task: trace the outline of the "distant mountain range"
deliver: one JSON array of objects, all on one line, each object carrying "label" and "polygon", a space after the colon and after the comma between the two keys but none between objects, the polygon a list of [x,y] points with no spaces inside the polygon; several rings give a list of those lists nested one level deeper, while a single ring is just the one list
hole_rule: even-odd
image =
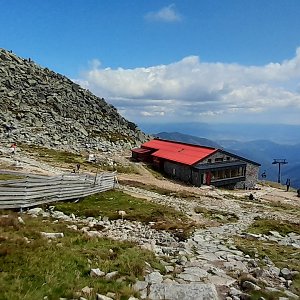
[{"label": "distant mountain range", "polygon": [[141,123],[138,124],[142,130],[147,133],[162,132],[178,132],[189,135],[198,136],[209,139],[213,141],[224,140],[235,140],[244,142],[258,140],[266,140],[281,144],[288,144],[293,145],[300,142],[300,125],[272,124],[237,124],[233,123],[231,124],[194,122],[182,123]]},{"label": "distant mountain range", "polygon": [[198,145],[207,146],[205,147],[221,148],[221,146],[219,144],[208,139],[190,135],[184,134],[177,132],[161,132],[157,134],[153,134],[153,136],[163,139],[171,140],[181,142]]},{"label": "distant mountain range", "polygon": [[285,183],[287,178],[290,178],[292,187],[300,188],[300,144],[290,145],[284,145],[265,140],[256,140],[248,142],[242,142],[234,140],[219,140],[213,141],[208,139],[176,132],[163,132],[153,135],[161,138],[166,139],[200,145],[218,148],[222,148],[228,151],[257,162],[261,164],[260,171],[260,177],[263,172],[265,172],[267,176],[266,180],[277,181],[278,175],[278,165],[273,165],[272,163],[274,159],[287,159],[288,164],[282,166],[281,171],[281,183]]}]

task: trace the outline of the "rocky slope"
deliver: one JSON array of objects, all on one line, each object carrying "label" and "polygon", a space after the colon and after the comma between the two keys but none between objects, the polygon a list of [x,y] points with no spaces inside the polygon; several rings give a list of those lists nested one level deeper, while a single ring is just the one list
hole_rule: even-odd
[{"label": "rocky slope", "polygon": [[146,135],[138,129],[136,125],[122,117],[113,106],[106,103],[104,99],[98,98],[89,91],[82,88],[67,78],[46,68],[42,68],[29,59],[23,59],[8,51],[0,49],[0,140],[8,142],[16,141],[51,147],[78,150],[85,146],[100,150],[107,147],[116,145],[124,147],[129,147],[146,140]]}]

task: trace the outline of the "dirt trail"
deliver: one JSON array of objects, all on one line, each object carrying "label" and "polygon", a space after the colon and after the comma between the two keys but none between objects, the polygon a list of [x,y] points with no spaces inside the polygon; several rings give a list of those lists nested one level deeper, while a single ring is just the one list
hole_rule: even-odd
[{"label": "dirt trail", "polygon": [[212,187],[195,187],[189,186],[179,182],[177,182],[171,179],[162,177],[161,178],[157,178],[148,170],[140,163],[136,163],[135,166],[139,173],[140,174],[118,174],[119,180],[127,180],[134,181],[148,185],[153,185],[162,188],[175,191],[173,192],[186,191],[191,193],[200,194],[204,195],[213,192],[215,196],[219,196],[214,192]]},{"label": "dirt trail", "polygon": [[[259,190],[240,190],[232,191],[217,189],[213,187],[204,186],[200,187],[195,187],[183,184],[183,183],[159,176],[155,177],[153,173],[146,168],[143,163],[134,163],[134,167],[140,174],[118,174],[118,178],[122,183],[122,180],[127,181],[133,181],[147,185],[157,186],[159,188],[170,190],[175,192],[187,192],[205,198],[207,197],[219,200],[233,196],[237,198],[247,198],[251,192],[257,200],[261,200],[263,203],[267,202],[280,203],[300,207],[300,199],[295,191],[291,191],[287,192],[281,189],[265,186],[259,186]],[[11,154],[8,148],[0,145],[0,169],[7,169],[25,173],[32,173],[46,175],[57,175],[67,173],[66,169],[51,165],[29,156],[24,151],[17,151],[15,155]],[[118,156],[121,163],[125,163],[128,164],[128,157],[122,156]]]},{"label": "dirt trail", "polygon": [[0,169],[5,169],[14,170],[23,173],[32,173],[44,175],[57,175],[65,173],[62,169],[50,165],[46,163],[30,157],[30,159],[24,152],[18,151],[13,156],[7,148],[0,147]]},{"label": "dirt trail", "polygon": [[237,198],[246,198],[252,193],[255,199],[259,200],[263,203],[265,202],[269,202],[287,204],[298,207],[300,207],[300,199],[295,191],[291,191],[287,192],[284,190],[267,186],[261,186],[260,184],[258,190],[231,190],[217,189],[211,186],[210,187],[206,186],[199,187],[189,186],[179,182],[169,179],[163,177],[157,178],[141,163],[135,163],[135,166],[139,173],[140,174],[118,174],[118,178],[122,183],[122,180],[126,181],[126,180],[138,182],[147,185],[151,185],[176,192],[180,192],[185,191],[200,196],[204,196],[213,197],[217,199],[223,199],[227,196],[233,196]]}]

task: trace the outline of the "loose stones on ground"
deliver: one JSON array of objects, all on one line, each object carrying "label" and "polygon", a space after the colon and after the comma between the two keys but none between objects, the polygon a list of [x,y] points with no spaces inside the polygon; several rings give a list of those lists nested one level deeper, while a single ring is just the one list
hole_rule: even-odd
[{"label": "loose stones on ground", "polygon": [[[295,273],[289,270],[276,268],[270,260],[264,260],[267,265],[264,269],[259,267],[259,258],[253,259],[236,249],[230,236],[235,233],[240,233],[245,227],[245,223],[250,224],[255,215],[248,214],[233,226],[229,224],[216,228],[198,230],[186,242],[178,242],[170,233],[157,231],[146,225],[136,222],[130,222],[126,220],[116,220],[112,221],[102,218],[91,218],[81,219],[74,216],[67,216],[60,212],[56,212],[52,209],[48,212],[38,209],[28,211],[33,215],[51,216],[58,219],[70,222],[69,228],[80,230],[85,234],[96,237],[104,236],[120,240],[131,240],[135,241],[144,247],[154,251],[158,255],[167,255],[168,259],[162,261],[168,274],[163,275],[157,270],[149,270],[149,274],[145,277],[145,281],[139,281],[134,285],[135,289],[141,293],[141,299],[169,299],[165,297],[172,299],[187,299],[191,300],[208,299],[217,299],[216,287],[225,289],[221,297],[225,299],[226,295],[230,295],[234,299],[243,299],[248,291],[261,289],[257,282],[263,282],[268,289],[276,288],[290,293],[286,289],[290,284]],[[244,280],[242,286],[238,285],[237,278],[243,274],[247,274],[249,280]],[[109,278],[118,274],[113,272],[105,275]],[[206,293],[212,298],[205,298],[201,291]],[[94,230],[101,225],[102,230]],[[290,237],[296,239],[293,233]],[[93,270],[96,275],[100,272]],[[230,277],[227,272],[232,273]],[[278,239],[280,237],[275,233]]]}]

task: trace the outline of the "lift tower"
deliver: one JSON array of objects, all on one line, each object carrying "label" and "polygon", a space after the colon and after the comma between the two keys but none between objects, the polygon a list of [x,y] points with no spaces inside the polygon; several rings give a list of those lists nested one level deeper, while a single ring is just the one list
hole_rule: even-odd
[{"label": "lift tower", "polygon": [[275,160],[271,163],[274,164],[278,164],[278,183],[281,183],[281,165],[287,164],[288,162],[287,163],[286,159],[273,159]]}]

